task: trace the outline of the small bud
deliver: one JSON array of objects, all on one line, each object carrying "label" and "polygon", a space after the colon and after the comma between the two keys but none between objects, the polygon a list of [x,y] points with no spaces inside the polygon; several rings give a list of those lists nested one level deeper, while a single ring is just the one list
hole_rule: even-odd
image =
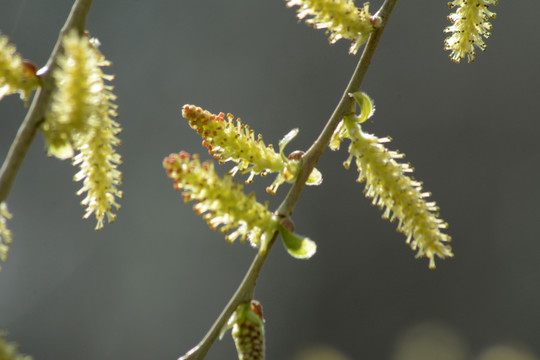
[{"label": "small bud", "polygon": [[304,154],[304,152],[299,150],[298,150],[291,152],[288,157],[289,160],[300,160]]},{"label": "small bud", "polygon": [[286,217],[281,220],[280,224],[284,227],[291,232],[294,232],[295,228],[295,227],[294,223],[290,217]]},{"label": "small bud", "polygon": [[241,303],[229,320],[225,329],[232,328],[232,334],[237,350],[239,360],[265,360],[265,341],[264,322],[261,304],[255,300],[251,300],[251,302]]}]

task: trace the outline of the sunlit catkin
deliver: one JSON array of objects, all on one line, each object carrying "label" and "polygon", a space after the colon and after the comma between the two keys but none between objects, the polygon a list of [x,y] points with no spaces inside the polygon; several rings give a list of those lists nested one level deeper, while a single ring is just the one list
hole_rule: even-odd
[{"label": "sunlit catkin", "polygon": [[114,78],[102,72],[101,67],[109,65],[97,48],[98,44],[97,40],[91,40],[86,36],[80,36],[74,31],[65,36],[63,43],[63,55],[58,59],[59,69],[53,74],[56,81],[57,90],[54,94],[50,112],[42,125],[49,154],[64,159],[73,157],[75,151],[79,152],[73,159],[73,164],[79,166],[80,170],[74,177],[74,181],[83,181],[83,186],[77,194],[87,193],[81,203],[86,209],[84,219],[94,214],[97,221],[96,230],[102,228],[105,220],[113,221],[116,215],[112,212],[120,207],[116,199],[122,197],[122,193],[118,188],[121,184],[121,172],[117,169],[121,162],[121,158],[114,148],[120,144],[117,134],[121,131],[119,124],[113,120],[116,115],[115,96],[112,92],[113,87],[105,82]]},{"label": "sunlit catkin", "polygon": [[278,222],[275,216],[267,209],[267,205],[257,202],[253,193],[246,195],[243,191],[243,185],[235,182],[230,175],[220,176],[215,172],[213,163],[209,161],[201,163],[197,155],[192,156],[185,152],[181,152],[177,154],[172,154],[163,161],[163,165],[168,175],[174,182],[175,189],[183,191],[182,196],[186,202],[195,201],[194,209],[197,214],[202,215],[212,230],[219,228],[220,232],[227,233],[226,239],[231,243],[238,238],[242,242],[247,239],[253,246],[258,246],[260,252],[266,251],[266,247],[278,226]]},{"label": "sunlit catkin", "polygon": [[286,0],[288,7],[298,6],[297,15],[298,19],[303,19],[307,17],[306,24],[311,25],[316,29],[327,29],[330,43],[333,44],[343,38],[351,40],[352,42],[349,52],[355,55],[360,46],[365,43],[371,33],[381,20],[372,16],[369,12],[369,3],[365,3],[362,8],[357,8],[352,0]]},{"label": "sunlit catkin", "polygon": [[[453,257],[451,248],[448,244],[451,240],[450,236],[440,231],[447,228],[447,224],[438,217],[438,208],[435,203],[426,201],[430,193],[422,192],[422,184],[406,174],[412,173],[412,168],[406,163],[397,162],[405,156],[395,151],[387,150],[383,144],[389,142],[390,138],[380,138],[363,132],[360,124],[364,122],[374,114],[375,107],[368,95],[362,92],[357,92],[349,95],[354,99],[351,109],[351,113],[345,116],[335,130],[330,143],[330,149],[335,150],[339,149],[342,139],[346,138],[350,139],[349,156],[343,165],[348,169],[354,157],[359,173],[357,181],[366,183],[364,192],[367,197],[372,199],[372,203],[383,210],[383,218],[398,222],[397,230],[407,236],[407,242],[413,250],[417,250],[417,257],[428,257],[430,268],[435,268],[435,256],[442,258]],[[355,116],[354,111],[357,103],[360,108],[360,114]]]},{"label": "sunlit catkin", "polygon": [[447,224],[438,217],[438,208],[434,202],[426,201],[430,193],[422,192],[422,184],[405,174],[413,172],[409,165],[396,161],[403,158],[403,154],[387,150],[383,144],[391,140],[387,138],[379,138],[363,132],[360,125],[355,121],[355,117],[346,117],[343,122],[347,128],[351,143],[349,147],[349,156],[343,165],[348,169],[353,158],[355,158],[359,174],[358,181],[366,183],[364,192],[367,197],[372,199],[373,204],[383,209],[383,218],[398,221],[397,230],[407,236],[407,241],[413,250],[417,250],[417,257],[429,257],[429,268],[435,268],[435,255],[440,258],[453,257],[449,244],[451,237],[440,230],[447,228]]},{"label": "sunlit catkin", "polygon": [[[193,105],[184,105],[182,111],[183,117],[188,120],[190,125],[203,138],[203,145],[209,149],[209,153],[222,163],[230,161],[237,163],[230,172],[230,175],[250,173],[246,183],[250,183],[255,175],[265,176],[270,173],[277,173],[275,180],[267,189],[268,193],[275,194],[279,186],[285,182],[295,182],[300,163],[299,159],[287,157],[283,154],[284,148],[297,133],[297,128],[284,137],[280,143],[279,153],[275,151],[272,145],[265,145],[260,134],[255,137],[254,131],[247,125],[242,123],[240,119],[234,121],[234,117],[231,113],[225,117],[225,113],[213,114],[208,111]],[[318,185],[322,180],[322,176],[315,168],[307,182],[308,185]]]},{"label": "sunlit catkin", "polygon": [[454,0],[449,3],[449,8],[456,8],[456,11],[447,17],[453,24],[445,29],[445,33],[451,33],[452,35],[445,39],[445,50],[451,50],[450,56],[451,60],[458,63],[466,57],[470,63],[475,60],[475,46],[479,48],[483,51],[487,48],[483,38],[489,38],[492,26],[489,21],[491,18],[495,18],[495,13],[488,9],[488,5],[497,5],[497,0]]}]

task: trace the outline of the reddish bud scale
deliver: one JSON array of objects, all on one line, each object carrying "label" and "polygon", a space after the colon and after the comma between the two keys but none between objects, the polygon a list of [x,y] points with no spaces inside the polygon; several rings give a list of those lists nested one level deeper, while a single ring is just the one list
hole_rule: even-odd
[{"label": "reddish bud scale", "polygon": [[32,62],[28,60],[23,60],[22,64],[25,70],[25,74],[28,78],[35,77],[36,77],[37,70],[36,65]]}]

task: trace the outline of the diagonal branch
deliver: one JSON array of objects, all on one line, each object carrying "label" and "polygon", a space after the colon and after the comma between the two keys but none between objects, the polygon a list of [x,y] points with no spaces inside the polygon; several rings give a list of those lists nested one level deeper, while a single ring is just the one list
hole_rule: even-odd
[{"label": "diagonal branch", "polygon": [[349,110],[354,101],[348,94],[356,92],[360,89],[361,84],[368,69],[383,32],[396,3],[398,0],[386,0],[382,7],[375,16],[379,16],[382,21],[380,26],[374,30],[365,46],[364,50],[349,83],[328,122],[316,141],[312,145],[308,151],[303,156],[303,165],[297,179],[284,200],[278,209],[277,213],[284,216],[290,216],[295,206],[309,176],[322,154],[326,150],[335,129],[344,116]]},{"label": "diagonal branch", "polygon": [[58,56],[61,52],[61,46],[63,38],[70,30],[75,29],[82,35],[85,29],[86,18],[92,4],[92,0],[76,0],[68,17],[63,27],[53,50],[45,66],[38,71],[41,87],[38,88],[28,111],[9,150],[8,154],[0,170],[0,202],[5,201],[8,196],[18,171],[27,152],[31,144],[39,126],[50,106],[52,95],[56,87],[55,81],[52,75],[54,71],[58,66],[57,61]]},{"label": "diagonal branch", "polygon": [[[329,144],[332,134],[344,115],[348,112],[353,101],[348,94],[358,91],[370,64],[385,27],[396,4],[397,0],[386,0],[376,15],[380,17],[382,21],[380,26],[371,34],[349,83],[331,117],[318,138],[304,155],[302,167],[297,179],[276,212],[280,216],[286,218],[291,215],[310,173]],[[211,347],[218,337],[222,329],[239,304],[252,299],[257,279],[264,263],[277,237],[277,232],[270,241],[266,252],[262,254],[258,253],[252,263],[242,282],[231,299],[201,342],[178,360],[203,360]]]}]

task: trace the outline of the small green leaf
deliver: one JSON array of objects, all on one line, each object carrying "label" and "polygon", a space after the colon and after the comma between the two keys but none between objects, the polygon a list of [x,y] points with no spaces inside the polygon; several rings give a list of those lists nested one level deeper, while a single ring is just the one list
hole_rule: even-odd
[{"label": "small green leaf", "polygon": [[322,175],[320,171],[315,168],[314,168],[308,178],[306,182],[307,185],[312,185],[316,186],[321,184],[322,182]]},{"label": "small green leaf", "polygon": [[299,259],[308,259],[315,254],[317,246],[316,246],[315,242],[305,237],[302,237],[292,232],[286,228],[282,225],[279,225],[279,231],[284,245],[288,252],[292,256]]},{"label": "small green leaf", "polygon": [[373,102],[371,98],[367,94],[363,92],[356,92],[351,94],[350,94],[357,102],[360,108],[360,114],[357,119],[357,123],[363,123],[373,115],[375,111],[375,107]]},{"label": "small green leaf", "polygon": [[279,145],[280,152],[282,155],[283,157],[283,153],[285,148],[292,139],[298,134],[299,130],[298,128],[292,130],[288,133],[280,140]]}]

